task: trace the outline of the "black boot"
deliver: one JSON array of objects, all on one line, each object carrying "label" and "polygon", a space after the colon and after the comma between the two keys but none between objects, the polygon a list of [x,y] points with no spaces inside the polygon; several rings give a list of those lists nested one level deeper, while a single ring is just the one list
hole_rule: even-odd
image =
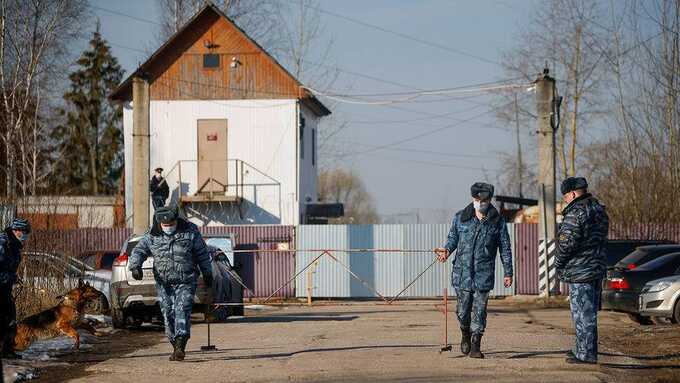
[{"label": "black boot", "polygon": [[172,361],[177,361],[176,356],[178,348],[177,349],[177,344],[176,340],[169,341],[173,347],[173,353],[170,355],[169,360]]},{"label": "black boot", "polygon": [[470,352],[469,357],[474,358],[480,358],[480,359],[484,358],[484,354],[480,351],[480,346],[482,335],[480,334],[474,334],[471,338],[471,348]]},{"label": "black boot", "polygon": [[470,353],[471,345],[471,334],[469,329],[465,330],[466,329],[461,329],[461,338],[460,349],[462,353],[462,354],[467,355]]},{"label": "black boot", "polygon": [[176,361],[183,361],[185,357],[185,350],[188,339],[187,337],[177,337],[175,340],[176,343],[174,356]]}]

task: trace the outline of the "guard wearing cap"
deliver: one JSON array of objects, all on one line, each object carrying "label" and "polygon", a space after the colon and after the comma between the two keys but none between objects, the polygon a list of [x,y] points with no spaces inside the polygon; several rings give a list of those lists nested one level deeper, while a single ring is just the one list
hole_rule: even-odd
[{"label": "guard wearing cap", "polygon": [[606,255],[605,248],[608,232],[608,216],[603,205],[589,193],[586,179],[581,177],[571,177],[564,180],[560,186],[564,201],[567,205],[562,212],[563,219],[557,235],[558,243],[555,265],[559,279],[569,284],[569,294],[571,311],[576,333],[575,348],[568,353],[567,362],[577,364],[597,364],[598,350],[597,313],[600,303],[602,281],[606,272]]},{"label": "guard wearing cap", "polygon": [[162,176],[163,168],[159,167],[155,169],[155,173],[149,182],[149,190],[150,188],[152,202],[154,209],[165,206],[166,201],[169,196],[169,188],[166,179]]},{"label": "guard wearing cap", "polygon": [[480,349],[481,340],[486,326],[488,292],[494,288],[495,260],[499,248],[504,270],[504,286],[511,287],[513,271],[510,239],[505,221],[491,203],[494,192],[493,184],[478,182],[471,186],[472,202],[464,209],[455,214],[445,246],[434,250],[441,262],[445,262],[452,253],[457,250],[454,260],[451,280],[457,296],[457,314],[462,335],[461,344],[461,352],[473,358],[483,358],[484,356]]},{"label": "guard wearing cap", "polygon": [[16,308],[12,293],[13,286],[18,282],[17,271],[18,267],[21,261],[21,250],[28,239],[31,231],[30,223],[26,219],[15,218],[5,230],[0,233],[0,340],[1,344],[2,358],[20,358],[14,351],[14,340],[16,333]]},{"label": "guard wearing cap", "polygon": [[170,358],[171,362],[184,360],[186,344],[190,336],[191,316],[199,268],[206,286],[212,286],[213,282],[212,266],[206,245],[196,225],[179,216],[177,207],[159,207],[154,214],[155,222],[133,250],[129,260],[129,269],[133,277],[138,280],[143,279],[142,265],[149,256],[153,257],[153,272],[162,313],[165,321],[165,332],[174,349]]}]

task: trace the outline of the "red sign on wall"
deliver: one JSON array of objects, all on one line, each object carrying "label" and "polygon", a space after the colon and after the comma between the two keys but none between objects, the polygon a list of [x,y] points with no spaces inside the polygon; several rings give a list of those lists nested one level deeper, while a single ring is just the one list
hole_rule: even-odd
[{"label": "red sign on wall", "polygon": [[207,134],[207,141],[216,141],[218,140],[218,136],[217,133]]}]

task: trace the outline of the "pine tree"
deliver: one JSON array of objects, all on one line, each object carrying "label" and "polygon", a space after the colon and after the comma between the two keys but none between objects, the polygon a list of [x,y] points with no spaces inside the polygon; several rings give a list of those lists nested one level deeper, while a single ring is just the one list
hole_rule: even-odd
[{"label": "pine tree", "polygon": [[61,113],[66,117],[64,124],[55,129],[53,136],[56,146],[55,151],[57,158],[56,186],[57,192],[69,194],[114,194],[122,174],[124,157],[123,153],[122,106],[111,103],[107,97],[121,81],[124,72],[100,33],[99,22],[87,48],[77,61],[78,68],[68,76],[71,82],[70,89],[63,96],[67,106]]}]

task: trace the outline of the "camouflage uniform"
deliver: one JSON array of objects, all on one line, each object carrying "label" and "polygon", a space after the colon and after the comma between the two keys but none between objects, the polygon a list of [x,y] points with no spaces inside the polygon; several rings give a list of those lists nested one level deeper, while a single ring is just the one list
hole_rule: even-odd
[{"label": "camouflage uniform", "polygon": [[487,312],[487,306],[489,291],[479,291],[461,290],[456,290],[457,298],[457,315],[461,329],[470,329],[471,334],[483,334],[486,326]]},{"label": "camouflage uniform", "polygon": [[196,289],[196,282],[189,284],[185,284],[169,285],[157,284],[157,294],[159,298],[165,324],[165,332],[168,338],[172,342],[177,337],[190,337],[190,324],[193,302]]},{"label": "camouflage uniform", "polygon": [[576,331],[576,345],[573,352],[577,359],[588,362],[597,362],[597,315],[601,293],[601,284],[606,272],[606,255],[604,247],[606,245],[608,230],[608,218],[604,206],[597,201],[592,195],[586,193],[573,200],[562,212],[563,219],[558,232],[558,244],[555,264],[558,277],[570,285],[570,301],[572,317]]},{"label": "camouflage uniform", "polygon": [[593,362],[597,361],[598,351],[597,313],[599,306],[601,294],[601,279],[596,281],[583,283],[570,283],[570,298],[572,319],[575,325],[576,337],[575,347],[572,351],[575,356],[581,360]]},{"label": "camouflage uniform", "polygon": [[176,338],[183,337],[188,340],[190,333],[190,321],[198,275],[197,267],[204,277],[209,274],[212,279],[212,266],[206,245],[197,227],[183,218],[178,218],[176,231],[170,235],[163,233],[158,223],[142,238],[134,249],[129,259],[129,267],[131,271],[140,268],[148,256],[154,257],[153,271],[161,306],[161,310],[165,320],[166,332],[169,341],[174,344]]},{"label": "camouflage uniform", "polygon": [[445,247],[449,254],[457,250],[453,263],[451,282],[458,297],[457,313],[462,331],[470,330],[473,334],[483,335],[486,325],[486,310],[489,290],[493,289],[495,272],[495,259],[499,248],[505,277],[512,277],[513,273],[511,245],[506,223],[492,205],[484,218],[481,222],[476,216],[474,208],[471,204],[454,216]]}]

